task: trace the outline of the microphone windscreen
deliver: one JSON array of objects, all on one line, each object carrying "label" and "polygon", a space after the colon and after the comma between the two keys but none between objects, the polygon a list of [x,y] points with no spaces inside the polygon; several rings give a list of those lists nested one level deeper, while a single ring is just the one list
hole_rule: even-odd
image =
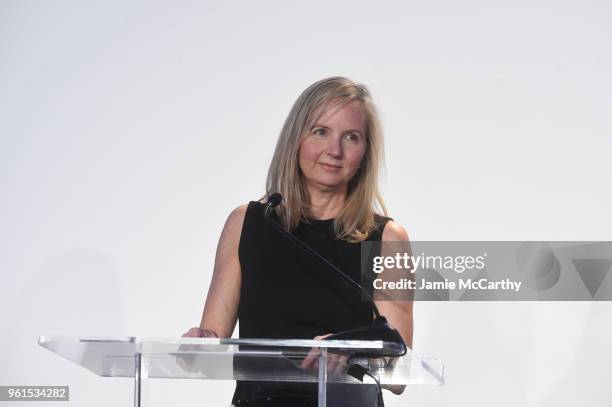
[{"label": "microphone windscreen", "polygon": [[268,197],[268,204],[272,207],[274,208],[278,206],[282,201],[282,195],[279,193],[274,193]]}]

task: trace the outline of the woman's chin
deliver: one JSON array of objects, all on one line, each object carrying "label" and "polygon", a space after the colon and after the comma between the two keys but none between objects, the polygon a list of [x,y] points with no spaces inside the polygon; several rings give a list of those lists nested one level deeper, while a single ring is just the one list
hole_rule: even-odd
[{"label": "woman's chin", "polygon": [[346,191],[348,183],[335,179],[331,179],[322,177],[314,180],[308,180],[308,185],[325,192],[331,192],[335,191],[342,192]]}]

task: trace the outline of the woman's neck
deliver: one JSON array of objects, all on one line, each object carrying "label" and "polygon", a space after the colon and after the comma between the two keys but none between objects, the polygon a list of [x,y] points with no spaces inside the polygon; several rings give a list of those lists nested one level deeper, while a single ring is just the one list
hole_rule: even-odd
[{"label": "woman's neck", "polygon": [[345,193],[321,191],[314,189],[309,189],[310,199],[309,212],[308,216],[314,219],[328,219],[335,218],[341,211],[345,202]]}]

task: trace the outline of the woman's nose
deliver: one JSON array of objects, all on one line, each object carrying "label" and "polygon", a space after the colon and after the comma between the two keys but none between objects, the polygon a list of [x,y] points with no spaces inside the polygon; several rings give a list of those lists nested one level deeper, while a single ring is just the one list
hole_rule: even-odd
[{"label": "woman's nose", "polygon": [[342,157],[342,143],[340,138],[334,137],[330,137],[326,146],[326,153],[331,156],[338,159]]}]

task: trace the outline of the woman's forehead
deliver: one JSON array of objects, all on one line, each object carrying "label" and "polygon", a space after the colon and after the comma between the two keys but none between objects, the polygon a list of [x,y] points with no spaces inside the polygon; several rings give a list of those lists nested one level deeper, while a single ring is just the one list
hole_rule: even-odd
[{"label": "woman's forehead", "polygon": [[362,102],[358,100],[340,100],[338,101],[333,101],[327,104],[314,109],[311,115],[311,119],[309,123],[309,128],[315,125],[338,124],[343,124],[350,125],[350,127],[359,127],[351,129],[354,130],[365,131],[366,125],[366,119],[365,110]]}]

